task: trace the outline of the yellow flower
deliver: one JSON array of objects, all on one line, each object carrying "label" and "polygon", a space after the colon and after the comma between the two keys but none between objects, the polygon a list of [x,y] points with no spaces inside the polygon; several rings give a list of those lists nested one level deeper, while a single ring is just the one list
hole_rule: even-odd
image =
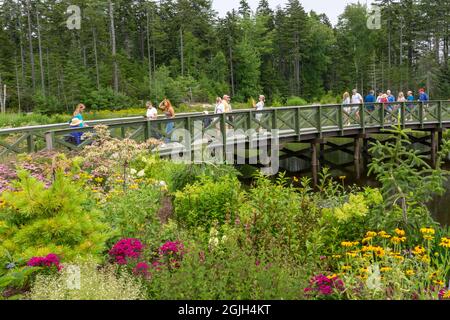
[{"label": "yellow flower", "polygon": [[347,271],[352,269],[352,266],[346,265],[345,265],[340,268],[344,271]]},{"label": "yellow flower", "polygon": [[343,256],[339,255],[332,255],[332,258],[337,259],[341,258]]},{"label": "yellow flower", "polygon": [[424,255],[421,259],[422,262],[427,263],[427,264],[431,262],[431,260],[429,256],[428,255]]},{"label": "yellow flower", "polygon": [[440,280],[434,280],[433,283],[439,286],[444,286],[444,282]]},{"label": "yellow flower", "polygon": [[415,274],[414,270],[408,270],[405,272],[407,276],[411,276],[415,275]]},{"label": "yellow flower", "polygon": [[95,177],[95,182],[100,183],[101,183],[105,180],[101,177],[97,177],[96,179]]},{"label": "yellow flower", "polygon": [[392,237],[384,231],[382,231],[378,233],[378,237],[379,236],[382,238],[388,239]]},{"label": "yellow flower", "polygon": [[426,249],[421,246],[416,246],[412,252],[413,254],[417,255],[421,255],[425,253],[426,251]]},{"label": "yellow flower", "polygon": [[430,235],[425,235],[422,237],[426,240],[429,240],[430,241],[434,239],[434,237]]},{"label": "yellow flower", "polygon": [[362,238],[362,243],[366,243],[372,241],[373,237],[367,237],[363,239]]},{"label": "yellow flower", "polygon": [[422,234],[427,235],[435,235],[435,230],[432,228],[421,228],[420,231]]},{"label": "yellow flower", "polygon": [[450,248],[450,238],[444,237],[441,240],[441,242],[439,246],[446,248]]},{"label": "yellow flower", "polygon": [[368,273],[368,268],[360,268],[360,273]]},{"label": "yellow flower", "polygon": [[403,261],[405,258],[401,255],[394,255],[393,258],[398,260]]},{"label": "yellow flower", "polygon": [[445,300],[450,299],[450,290],[449,290],[445,291],[446,292],[442,295],[442,299],[447,299]]},{"label": "yellow flower", "polygon": [[132,190],[136,190],[139,189],[139,186],[135,184],[132,185],[131,184],[129,188]]},{"label": "yellow flower", "polygon": [[368,237],[372,238],[377,236],[377,233],[372,231],[368,231],[366,234],[366,238],[370,238]]},{"label": "yellow flower", "polygon": [[293,179],[295,183],[298,183],[299,181],[298,177],[295,177],[294,175]]},{"label": "yellow flower", "polygon": [[393,244],[397,244],[404,243],[406,241],[406,237],[399,237],[395,236],[393,237],[392,237],[391,241]]},{"label": "yellow flower", "polygon": [[341,246],[344,247],[351,247],[353,246],[353,242],[352,242],[345,241],[341,243]]},{"label": "yellow flower", "polygon": [[330,276],[327,276],[327,278],[331,280],[337,277],[337,276],[338,275],[334,274]]},{"label": "yellow flower", "polygon": [[346,255],[352,257],[356,257],[357,255],[357,253],[353,252],[347,252]]},{"label": "yellow flower", "polygon": [[392,271],[392,268],[390,267],[382,267],[381,269],[380,267],[380,272],[387,272]]},{"label": "yellow flower", "polygon": [[340,176],[339,179],[343,181],[348,177],[345,176]]},{"label": "yellow flower", "polygon": [[406,232],[405,234],[405,231],[398,228],[397,229],[396,227],[395,232],[399,237],[401,237],[405,236]]}]

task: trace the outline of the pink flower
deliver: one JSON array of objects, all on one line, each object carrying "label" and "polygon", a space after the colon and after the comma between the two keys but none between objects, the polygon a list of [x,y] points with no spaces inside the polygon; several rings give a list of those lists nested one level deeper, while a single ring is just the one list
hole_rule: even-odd
[{"label": "pink flower", "polygon": [[137,275],[141,275],[146,277],[149,275],[148,271],[150,267],[147,263],[143,262],[141,262],[136,265],[137,266],[133,269],[133,273]]},{"label": "pink flower", "polygon": [[29,260],[27,264],[28,266],[33,267],[46,267],[51,268],[52,266],[56,267],[59,272],[62,268],[59,257],[55,254],[49,254],[45,257],[34,257]]},{"label": "pink flower", "polygon": [[182,257],[184,254],[184,245],[180,242],[179,241],[173,242],[169,241],[167,242],[159,248],[159,253],[162,255],[169,255],[180,254]]},{"label": "pink flower", "polygon": [[144,247],[142,243],[137,239],[130,238],[128,239],[123,239],[116,243],[110,251],[109,250],[109,255],[115,258],[115,262],[121,265],[124,265],[128,263],[128,259],[138,259],[141,255]]},{"label": "pink flower", "polygon": [[329,297],[333,295],[333,293],[343,291],[344,289],[344,285],[343,281],[336,276],[328,277],[322,274],[315,276],[310,280],[310,287],[305,288],[304,291],[305,294],[318,298],[323,297]]}]

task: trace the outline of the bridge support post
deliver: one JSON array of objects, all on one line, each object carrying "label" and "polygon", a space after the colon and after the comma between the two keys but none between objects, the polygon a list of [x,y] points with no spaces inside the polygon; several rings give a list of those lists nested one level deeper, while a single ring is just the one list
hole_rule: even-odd
[{"label": "bridge support post", "polygon": [[318,153],[316,140],[311,143],[311,161],[312,177],[313,187],[316,188],[318,184],[318,170],[319,168]]},{"label": "bridge support post", "polygon": [[432,129],[430,133],[431,137],[431,164],[432,168],[436,169],[437,160],[438,142],[437,144],[436,130]]},{"label": "bridge support post", "polygon": [[355,138],[354,147],[354,156],[355,170],[356,178],[358,181],[361,177],[361,140],[360,136],[359,136]]},{"label": "bridge support post", "polygon": [[363,159],[363,163],[364,171],[366,171],[369,163],[370,154],[369,153],[369,138],[366,134],[362,137],[363,141],[363,149],[362,153]]},{"label": "bridge support post", "polygon": [[44,134],[46,135],[45,136],[46,146],[47,151],[52,151],[54,148],[54,132],[48,132]]},{"label": "bridge support post", "polygon": [[437,146],[439,151],[440,151],[442,147],[443,135],[443,131],[444,130],[440,129],[438,131],[438,146]]},{"label": "bridge support post", "polygon": [[324,166],[325,161],[325,146],[326,144],[324,140],[320,141],[320,147],[319,162],[319,166],[321,170]]}]

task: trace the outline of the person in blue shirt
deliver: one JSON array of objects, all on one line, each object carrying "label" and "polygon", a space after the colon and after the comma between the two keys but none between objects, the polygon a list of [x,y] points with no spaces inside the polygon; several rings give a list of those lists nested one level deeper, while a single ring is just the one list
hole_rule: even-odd
[{"label": "person in blue shirt", "polygon": [[429,100],[429,98],[427,94],[423,88],[419,90],[419,101],[424,102],[428,102]]},{"label": "person in blue shirt", "polygon": [[394,103],[396,100],[395,96],[393,95],[392,94],[391,90],[387,90],[386,95],[387,93],[387,99],[389,103],[389,104],[386,108],[386,109],[390,114],[387,118],[391,120],[389,121],[393,121],[394,119],[395,112],[394,107],[394,105],[390,103]]},{"label": "person in blue shirt", "polygon": [[[366,96],[364,100],[366,105],[366,109],[371,113],[375,111],[375,106],[374,104],[377,100],[375,96],[375,92],[374,90],[370,90],[368,95]],[[371,123],[373,119],[370,116],[370,120],[369,122]]]},{"label": "person in blue shirt", "polygon": [[[86,108],[84,104],[78,104],[76,108],[73,115],[73,118],[70,124],[71,128],[83,128],[88,126],[84,121],[82,114]],[[81,140],[83,133],[84,132],[75,132],[71,133],[71,135],[75,140],[76,144],[77,145],[81,144]]]},{"label": "person in blue shirt", "polygon": [[408,121],[412,121],[413,119],[413,114],[415,109],[415,105],[414,104],[415,98],[412,91],[408,91],[406,100],[408,101],[406,108],[407,113],[406,120]]},{"label": "person in blue shirt", "polygon": [[428,111],[428,106],[427,102],[429,101],[429,98],[426,92],[425,93],[425,89],[421,88],[419,91],[419,101],[423,103],[424,107],[423,106],[424,112],[423,110],[424,117],[425,122],[427,120],[426,115]]}]

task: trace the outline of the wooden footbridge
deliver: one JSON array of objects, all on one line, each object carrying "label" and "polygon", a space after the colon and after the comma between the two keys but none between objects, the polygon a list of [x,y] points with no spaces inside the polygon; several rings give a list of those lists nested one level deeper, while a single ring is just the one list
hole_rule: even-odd
[{"label": "wooden footbridge", "polygon": [[[87,122],[89,127],[75,130],[64,124],[38,126],[4,129],[0,129],[0,159],[11,153],[30,153],[58,149],[80,150],[93,141],[88,139],[77,145],[73,144],[68,137],[75,132],[90,132],[95,125],[108,125],[113,136],[144,141],[151,138],[162,139],[166,143],[157,150],[162,156],[169,155],[175,152],[186,155],[192,159],[196,150],[208,148],[216,150],[220,149],[224,159],[229,159],[230,152],[238,144],[245,143],[248,149],[251,139],[273,141],[275,131],[279,144],[280,158],[298,157],[311,163],[309,170],[316,181],[320,165],[347,167],[351,165],[355,167],[356,175],[360,175],[362,160],[368,157],[368,146],[371,139],[375,139],[384,129],[397,125],[426,133],[421,137],[411,136],[412,141],[427,146],[431,163],[435,163],[436,155],[443,130],[450,128],[450,101],[430,101],[425,103],[421,102],[392,103],[386,104],[328,105],[270,108],[261,111],[249,110],[241,110],[223,114],[192,113],[179,115],[174,119],[159,118],[155,120],[148,120],[142,117],[116,119]],[[354,160],[351,164],[339,165],[327,162],[324,154],[338,150],[354,155]],[[286,146],[292,143],[308,143],[310,147],[300,152],[290,150]],[[174,122],[175,131],[166,133],[166,127],[169,122]],[[335,138],[353,139],[351,143],[338,144]]]}]

